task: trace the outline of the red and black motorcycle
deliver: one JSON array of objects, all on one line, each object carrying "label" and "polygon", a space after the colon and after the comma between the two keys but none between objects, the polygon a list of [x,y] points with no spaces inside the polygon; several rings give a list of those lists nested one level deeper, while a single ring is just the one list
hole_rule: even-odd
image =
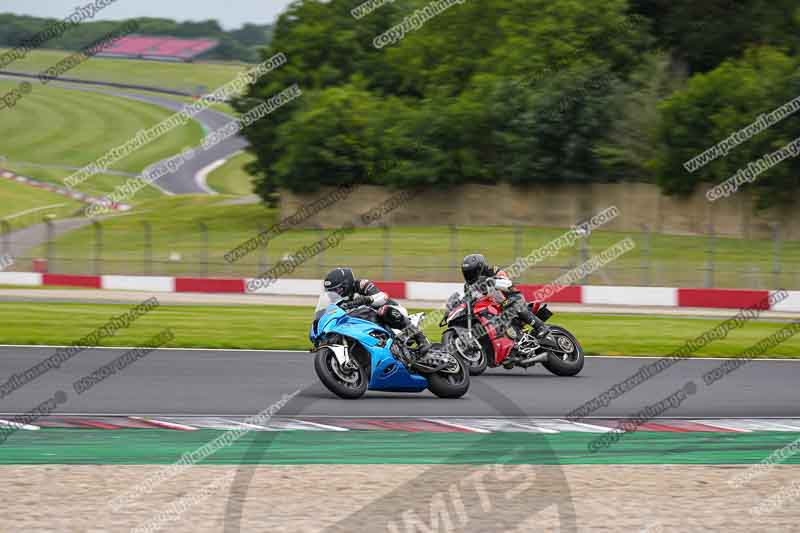
[{"label": "red and black motorcycle", "polygon": [[[575,337],[563,327],[551,325],[550,341],[547,346],[541,344],[516,315],[503,307],[503,296],[496,291],[472,297],[453,294],[449,299],[445,316],[440,323],[440,327],[447,326],[441,342],[453,352],[457,352],[469,366],[471,375],[480,375],[488,368],[501,366],[506,369],[517,367],[528,368],[538,363],[557,376],[574,376],[580,372],[584,364],[583,350]],[[546,322],[552,315],[546,304],[534,302],[526,304],[535,315]]]}]

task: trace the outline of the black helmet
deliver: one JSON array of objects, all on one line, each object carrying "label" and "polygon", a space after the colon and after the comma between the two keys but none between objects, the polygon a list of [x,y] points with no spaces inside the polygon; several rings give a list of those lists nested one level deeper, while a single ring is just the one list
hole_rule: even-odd
[{"label": "black helmet", "polygon": [[479,277],[489,268],[485,257],[481,254],[471,254],[466,256],[465,256],[462,262],[461,268],[464,279],[466,283],[471,284],[477,282]]},{"label": "black helmet", "polygon": [[324,290],[334,292],[343,297],[349,296],[353,294],[355,289],[355,279],[352,270],[349,268],[337,268],[328,273],[324,280]]}]

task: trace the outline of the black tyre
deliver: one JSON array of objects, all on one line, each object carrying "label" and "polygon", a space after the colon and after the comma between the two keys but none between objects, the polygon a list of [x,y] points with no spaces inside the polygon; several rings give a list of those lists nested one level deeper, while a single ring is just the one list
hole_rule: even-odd
[{"label": "black tyre", "polygon": [[432,374],[427,375],[429,386],[429,390],[435,395],[441,398],[459,398],[465,394],[469,388],[470,378],[469,367],[458,355],[449,354],[453,360],[453,364],[449,367]]},{"label": "black tyre", "polygon": [[342,368],[339,364],[333,351],[329,349],[322,348],[315,357],[315,370],[317,375],[326,388],[341,398],[346,399],[357,399],[364,395],[367,390],[369,380],[366,370],[353,361],[353,368]]},{"label": "black tyre", "polygon": [[557,343],[569,353],[565,354],[550,352],[547,361],[542,363],[544,367],[552,373],[558,376],[573,376],[578,374],[582,369],[584,365],[584,354],[582,348],[576,338],[567,330],[559,326],[550,326],[551,332]]},{"label": "black tyre", "polygon": [[488,357],[479,342],[475,341],[472,347],[466,346],[462,339],[466,337],[466,329],[459,339],[457,332],[451,329],[445,332],[443,336],[442,343],[447,349],[449,353],[458,355],[465,361],[469,368],[469,374],[473,376],[478,376],[484,373],[488,365]]}]

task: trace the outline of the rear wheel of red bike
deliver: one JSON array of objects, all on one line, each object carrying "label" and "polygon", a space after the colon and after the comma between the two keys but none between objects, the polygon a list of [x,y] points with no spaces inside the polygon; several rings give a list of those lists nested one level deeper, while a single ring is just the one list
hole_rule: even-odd
[{"label": "rear wheel of red bike", "polygon": [[567,330],[559,326],[550,326],[551,334],[560,348],[564,351],[564,353],[550,352],[547,361],[542,363],[544,367],[552,373],[558,376],[573,376],[578,374],[582,369],[584,365],[584,354],[582,348],[576,338]]}]

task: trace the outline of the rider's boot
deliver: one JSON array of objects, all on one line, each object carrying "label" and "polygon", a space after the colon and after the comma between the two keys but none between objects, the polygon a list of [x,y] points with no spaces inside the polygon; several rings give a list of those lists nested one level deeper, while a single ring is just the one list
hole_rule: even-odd
[{"label": "rider's boot", "polygon": [[551,330],[544,322],[534,314],[528,310],[525,317],[533,329],[533,334],[539,344],[545,347],[558,348],[558,346],[550,334]]},{"label": "rider's boot", "polygon": [[409,338],[406,345],[416,344],[417,346],[414,350],[418,358],[421,358],[425,356],[432,346],[430,342],[420,329],[412,325],[408,326]]}]

